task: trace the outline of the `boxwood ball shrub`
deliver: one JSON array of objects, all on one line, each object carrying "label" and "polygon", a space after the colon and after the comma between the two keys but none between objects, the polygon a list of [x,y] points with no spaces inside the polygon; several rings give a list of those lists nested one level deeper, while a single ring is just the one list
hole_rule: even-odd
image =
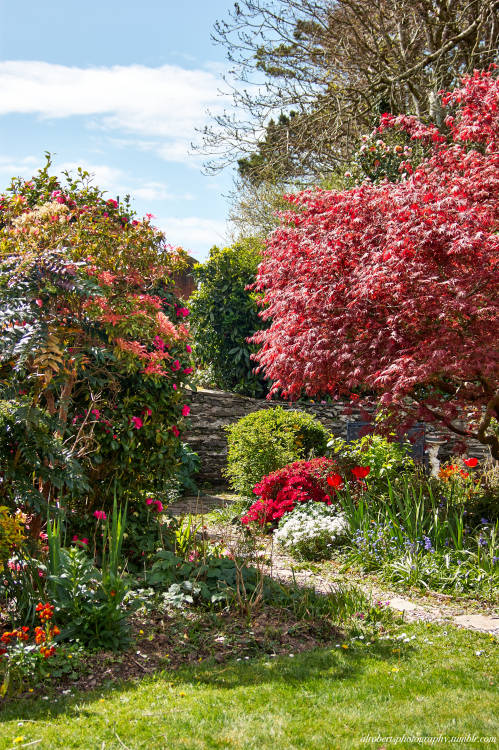
[{"label": "boxwood ball shrub", "polygon": [[294,410],[286,410],[281,407],[261,410],[245,416],[236,423],[227,427],[228,441],[228,462],[225,474],[234,490],[242,495],[251,496],[255,485],[265,476],[297,460],[324,455],[330,435],[326,429],[314,416]]}]

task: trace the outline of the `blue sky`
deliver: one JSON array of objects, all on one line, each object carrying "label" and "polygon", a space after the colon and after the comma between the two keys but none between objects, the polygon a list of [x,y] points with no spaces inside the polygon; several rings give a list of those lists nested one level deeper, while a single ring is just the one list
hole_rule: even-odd
[{"label": "blue sky", "polygon": [[227,237],[226,219],[227,209],[226,195],[233,179],[229,170],[210,178],[201,173],[201,157],[191,152],[190,143],[197,138],[195,129],[207,123],[206,110],[220,111],[230,103],[220,95],[221,74],[226,66],[224,51],[209,40],[214,20],[225,16],[232,3],[227,0],[193,0],[183,3],[170,0],[117,0],[77,3],[59,0],[0,1],[0,190],[7,186],[13,175],[31,176],[44,162],[44,151],[53,153],[55,171],[80,165],[96,175],[95,182],[112,196],[131,194],[138,214],[151,213],[172,244],[185,246],[199,260],[206,257],[211,244],[223,244]]}]

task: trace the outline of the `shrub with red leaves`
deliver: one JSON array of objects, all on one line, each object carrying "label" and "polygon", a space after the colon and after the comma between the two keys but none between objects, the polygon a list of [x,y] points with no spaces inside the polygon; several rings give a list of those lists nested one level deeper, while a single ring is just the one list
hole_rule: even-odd
[{"label": "shrub with red leaves", "polygon": [[273,381],[273,390],[291,398],[322,393],[340,394],[354,390],[370,394],[407,427],[416,420],[438,421],[462,437],[472,437],[491,447],[494,457],[499,459],[499,436],[494,432],[492,418],[499,419],[499,350],[497,345],[499,324],[498,266],[499,242],[499,82],[494,72],[477,72],[463,79],[462,87],[441,97],[449,109],[446,134],[407,115],[383,115],[379,132],[392,128],[403,129],[413,141],[426,143],[430,153],[417,167],[401,163],[401,182],[366,183],[345,191],[310,190],[287,197],[296,209],[283,215],[284,224],[270,236],[259,268],[256,289],[263,294],[263,319],[271,321],[270,327],[257,333],[252,340],[262,347],[256,357],[265,376]]},{"label": "shrub with red leaves", "polygon": [[259,496],[259,500],[252,505],[246,515],[242,517],[241,522],[246,525],[253,522],[263,525],[276,522],[285,514],[294,509],[299,503],[314,502],[322,502],[328,505],[333,504],[334,494],[334,489],[328,485],[327,477],[337,471],[337,463],[331,459],[321,457],[309,461],[301,460],[290,464],[281,469],[266,476],[254,488],[254,493]]}]

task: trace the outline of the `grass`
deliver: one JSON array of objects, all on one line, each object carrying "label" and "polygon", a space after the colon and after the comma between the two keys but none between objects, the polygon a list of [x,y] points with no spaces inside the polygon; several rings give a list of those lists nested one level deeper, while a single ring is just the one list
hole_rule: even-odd
[{"label": "grass", "polygon": [[[366,640],[351,640],[341,646],[273,658],[243,659],[220,665],[210,661],[157,674],[134,683],[111,685],[99,691],[52,700],[30,699],[6,704],[0,711],[0,750],[17,747],[58,748],[140,749],[215,750],[230,748],[245,750],[330,750],[369,747],[421,747],[421,737],[456,736],[497,737],[499,712],[497,640],[487,635],[418,624],[391,627],[389,637],[367,645]],[[412,736],[420,741],[362,743],[362,736]],[[462,748],[484,747],[483,741],[459,742]]]}]

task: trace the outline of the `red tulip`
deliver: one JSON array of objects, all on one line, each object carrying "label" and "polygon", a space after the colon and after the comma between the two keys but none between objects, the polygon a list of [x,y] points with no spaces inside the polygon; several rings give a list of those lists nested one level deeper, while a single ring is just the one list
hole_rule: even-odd
[{"label": "red tulip", "polygon": [[365,467],[359,466],[357,466],[352,469],[352,473],[353,473],[357,480],[362,480],[366,478],[370,472],[370,468],[369,466]]}]

